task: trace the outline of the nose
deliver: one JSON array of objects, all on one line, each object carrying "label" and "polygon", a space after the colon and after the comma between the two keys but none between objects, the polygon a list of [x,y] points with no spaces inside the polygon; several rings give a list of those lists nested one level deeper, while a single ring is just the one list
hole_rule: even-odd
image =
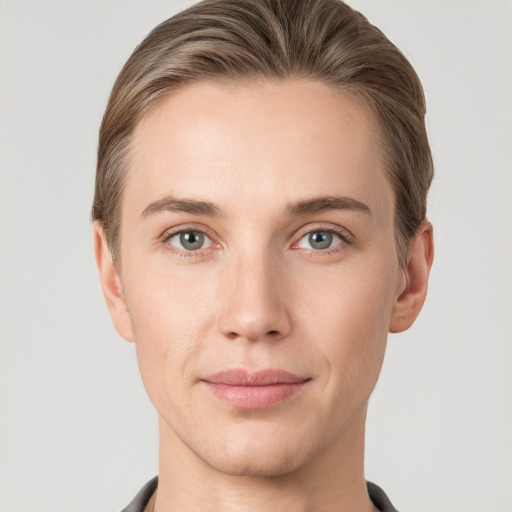
[{"label": "nose", "polygon": [[237,257],[233,256],[232,261],[226,265],[219,288],[220,310],[219,326],[222,333],[230,339],[243,339],[254,342],[265,339],[278,340],[284,338],[290,333],[292,326],[290,313],[287,307],[289,304],[284,274],[274,260],[268,255],[243,254]]}]

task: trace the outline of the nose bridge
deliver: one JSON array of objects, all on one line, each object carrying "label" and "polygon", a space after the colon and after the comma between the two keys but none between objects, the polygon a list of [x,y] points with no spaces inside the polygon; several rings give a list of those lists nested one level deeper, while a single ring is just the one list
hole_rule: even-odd
[{"label": "nose bridge", "polygon": [[287,335],[291,326],[289,314],[287,308],[284,284],[285,277],[279,264],[268,246],[257,250],[252,246],[239,251],[234,251],[227,259],[221,284],[222,310],[220,321],[221,331],[230,338],[242,338],[252,341],[256,341],[265,337],[280,338]]}]

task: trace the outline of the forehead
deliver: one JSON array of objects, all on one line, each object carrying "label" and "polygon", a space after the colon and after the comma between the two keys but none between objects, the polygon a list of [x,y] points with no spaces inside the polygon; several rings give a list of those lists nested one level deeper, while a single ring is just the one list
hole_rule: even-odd
[{"label": "forehead", "polygon": [[235,214],[237,208],[250,203],[260,212],[279,208],[281,203],[293,201],[308,195],[331,195],[336,193],[371,202],[374,208],[389,209],[389,202],[393,202],[393,193],[385,177],[377,120],[368,107],[357,97],[312,80],[299,79],[277,82],[262,80],[244,84],[220,84],[200,82],[180,88],[158,103],[139,123],[135,131],[122,211],[143,211],[145,204],[167,194],[204,199],[222,203]]}]

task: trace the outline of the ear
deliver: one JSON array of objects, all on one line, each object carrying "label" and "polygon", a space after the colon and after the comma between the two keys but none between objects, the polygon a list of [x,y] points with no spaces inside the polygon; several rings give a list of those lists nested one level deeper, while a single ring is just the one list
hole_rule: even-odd
[{"label": "ear", "polygon": [[420,225],[417,233],[414,238],[410,241],[409,246],[407,265],[404,270],[405,278],[405,287],[397,299],[392,311],[390,322],[389,331],[395,333],[404,331],[412,325],[423,307],[427,292],[429,275],[433,260],[434,253],[433,238],[433,229],[431,223],[425,220]]},{"label": "ear", "polygon": [[111,254],[106,241],[106,237],[101,222],[95,221],[93,225],[93,236],[95,257],[102,289],[114,326],[121,337],[128,341],[134,341],[133,331],[130,316],[127,308],[120,278],[118,273],[114,265]]}]

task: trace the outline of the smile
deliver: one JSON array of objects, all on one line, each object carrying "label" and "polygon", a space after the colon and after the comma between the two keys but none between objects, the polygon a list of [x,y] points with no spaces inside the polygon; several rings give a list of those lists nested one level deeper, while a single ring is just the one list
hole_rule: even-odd
[{"label": "smile", "polygon": [[243,369],[229,369],[212,375],[202,380],[215,396],[235,407],[245,409],[263,409],[271,407],[297,394],[311,379],[298,376],[282,370],[271,369],[255,372],[248,371]]}]

